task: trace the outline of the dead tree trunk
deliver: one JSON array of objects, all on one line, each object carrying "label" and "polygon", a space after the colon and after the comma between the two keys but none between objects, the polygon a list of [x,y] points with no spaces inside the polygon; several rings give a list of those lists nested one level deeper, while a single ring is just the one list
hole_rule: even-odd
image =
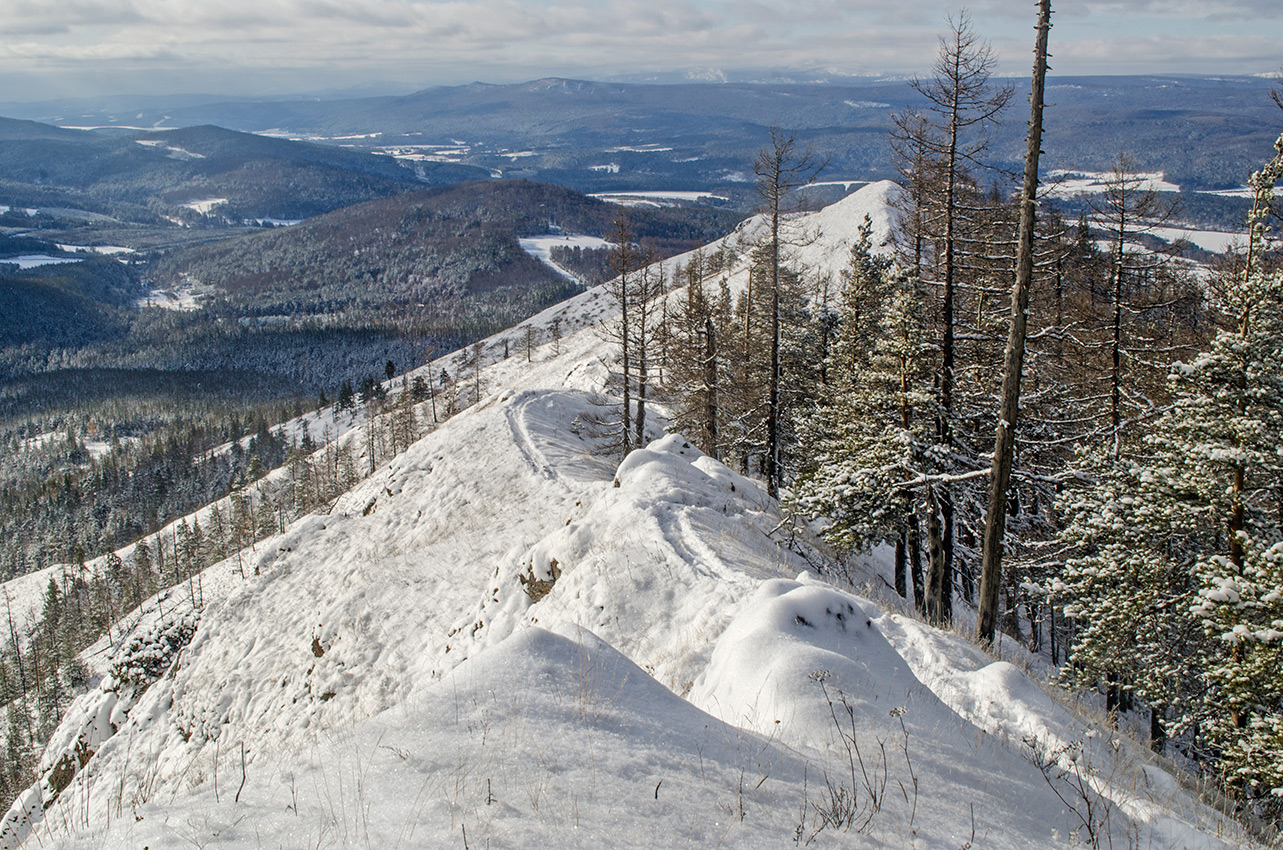
[{"label": "dead tree trunk", "polygon": [[1047,44],[1050,25],[1050,0],[1040,0],[1031,97],[1031,108],[1020,214],[1016,278],[1013,286],[1010,329],[1005,355],[1001,408],[996,433],[983,544],[980,601],[978,616],[977,637],[983,643],[992,643],[996,632],[1003,540],[1019,407],[1021,374],[1023,366],[1029,293],[1033,272],[1033,249],[1039,160],[1043,121],[1043,100],[1047,67]]}]

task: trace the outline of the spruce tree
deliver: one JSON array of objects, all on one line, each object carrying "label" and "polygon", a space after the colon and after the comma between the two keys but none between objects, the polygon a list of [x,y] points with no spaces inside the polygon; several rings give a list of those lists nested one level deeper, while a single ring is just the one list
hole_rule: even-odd
[{"label": "spruce tree", "polygon": [[1214,762],[1226,783],[1277,816],[1283,784],[1283,642],[1283,514],[1279,495],[1283,472],[1283,270],[1268,271],[1263,261],[1265,217],[1274,184],[1283,172],[1283,140],[1274,161],[1251,179],[1256,193],[1246,267],[1224,280],[1218,305],[1227,322],[1205,351],[1171,368],[1172,402],[1142,445],[1119,456],[1112,445],[1095,451],[1095,485],[1065,498],[1066,541],[1075,549],[1055,590],[1077,624],[1072,665],[1063,676],[1091,685],[1104,678],[1142,697],[1154,710],[1156,742],[1162,742],[1164,716],[1175,723],[1175,732],[1195,727],[1204,756]]},{"label": "spruce tree", "polygon": [[907,578],[911,576],[917,604],[924,608],[925,592],[918,546],[919,512],[925,507],[921,485],[926,475],[939,471],[940,465],[930,426],[934,419],[934,397],[931,392],[928,299],[921,282],[872,255],[866,226],[845,274],[844,304],[826,370],[829,383],[821,395],[821,403],[798,423],[801,440],[808,448],[808,460],[798,477],[794,498],[805,515],[826,517],[825,537],[841,549],[860,551],[888,541],[897,545],[896,590],[907,597]]}]

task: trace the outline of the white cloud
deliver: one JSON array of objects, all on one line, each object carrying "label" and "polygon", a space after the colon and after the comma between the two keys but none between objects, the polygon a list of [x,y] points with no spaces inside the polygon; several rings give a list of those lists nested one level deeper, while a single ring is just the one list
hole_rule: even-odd
[{"label": "white cloud", "polygon": [[[32,77],[56,69],[122,85],[114,74],[146,66],[153,86],[167,83],[154,69],[167,68],[174,83],[202,79],[201,88],[217,91],[235,73],[259,70],[257,86],[269,88],[298,84],[284,74],[305,69],[350,83],[374,77],[427,84],[485,79],[503,81],[552,75],[583,76],[705,67],[829,67],[857,73],[919,72],[930,66],[945,19],[958,8],[941,0],[812,0],[803,7],[795,0],[256,0],[66,0],[53,14],[44,0],[6,0],[5,22],[8,44],[0,43],[0,75]],[[1052,35],[1057,73],[1154,72],[1205,69],[1226,73],[1267,71],[1277,66],[1260,32],[1243,21],[1248,14],[1277,18],[1283,5],[1274,0],[1108,1],[1069,9]],[[999,0],[975,0],[969,5],[976,31],[998,48],[1004,72],[1024,74],[1032,38],[1032,5]],[[1230,24],[1202,25],[1210,9],[1240,23],[1241,37],[1225,31]]]},{"label": "white cloud", "polygon": [[1084,12],[1091,15],[1151,15],[1178,18],[1213,20],[1235,19],[1239,20],[1283,17],[1283,5],[1276,0],[1101,0],[1084,4]]},{"label": "white cloud", "polygon": [[[1102,39],[1091,42],[1078,42],[1062,46],[1057,53],[1059,62],[1086,69],[1080,73],[1148,73],[1157,68],[1163,68],[1160,73],[1178,72],[1205,73],[1235,65],[1241,67],[1255,63],[1262,70],[1277,67],[1280,61],[1278,38],[1265,35],[1207,35],[1201,36],[1167,37],[1150,36]],[[1172,57],[1179,57],[1179,64],[1174,70],[1171,66]]]}]

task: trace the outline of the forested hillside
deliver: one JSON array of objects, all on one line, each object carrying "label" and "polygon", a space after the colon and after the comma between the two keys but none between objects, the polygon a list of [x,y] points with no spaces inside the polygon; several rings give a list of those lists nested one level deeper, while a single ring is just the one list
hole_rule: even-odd
[{"label": "forested hillside", "polygon": [[[465,184],[366,203],[286,229],[166,254],[149,267],[149,276],[158,285],[177,286],[189,281],[212,286],[244,305],[241,315],[285,313],[295,318],[313,313],[337,316],[350,309],[423,307],[464,295],[483,299],[502,289],[521,290],[537,285],[561,285],[556,275],[520,248],[517,238],[561,232],[605,236],[617,207],[564,188],[525,181]],[[638,210],[635,214],[637,235],[665,255],[687,250],[732,226],[738,216],[713,210]]]},{"label": "forested hillside", "polygon": [[[0,264],[0,288],[11,295],[0,306],[5,383],[0,387],[0,436],[12,450],[1,464],[6,509],[0,515],[0,571],[14,575],[113,549],[229,492],[236,484],[281,464],[290,449],[269,427],[303,410],[339,400],[350,403],[356,388],[417,366],[432,354],[464,347],[577,292],[582,288],[523,251],[517,238],[559,232],[604,235],[620,208],[562,188],[520,181],[494,181],[409,193],[356,206],[298,224],[162,253],[147,263],[67,254],[76,261],[24,269]],[[712,210],[637,210],[635,230],[658,254],[670,254],[702,243],[731,227],[737,216]],[[198,293],[185,311],[148,306],[157,287]],[[25,236],[0,243],[11,252],[57,251],[57,246]],[[208,455],[212,447],[257,434],[245,453]]]}]

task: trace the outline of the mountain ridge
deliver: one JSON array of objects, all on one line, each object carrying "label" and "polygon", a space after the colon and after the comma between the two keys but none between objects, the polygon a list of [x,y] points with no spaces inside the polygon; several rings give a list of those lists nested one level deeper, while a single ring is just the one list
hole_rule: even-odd
[{"label": "mountain ridge", "polygon": [[[439,425],[329,506],[146,603],[113,647],[104,640],[84,654],[96,684],[74,704],[45,757],[42,780],[6,816],[0,847],[37,826],[40,845],[241,846],[270,837],[312,844],[574,846],[650,847],[659,842],[770,848],[792,839],[825,846],[1069,846],[1083,837],[1079,811],[1052,783],[1090,775],[1082,800],[1113,814],[1088,823],[1092,835],[1209,849],[1251,844],[1237,829],[1184,793],[1134,745],[1061,708],[1018,668],[895,610],[889,597],[828,583],[814,573],[830,557],[804,527],[791,540],[780,535],[782,509],[759,485],[695,450],[678,434],[660,435],[617,464],[594,431],[609,358],[596,326],[612,314],[598,288],[482,343],[477,402]],[[876,245],[891,232],[890,184],[874,184],[808,219],[817,236],[805,249],[840,264],[868,214],[876,214]],[[567,332],[526,357],[504,357],[505,341],[558,322]],[[884,565],[877,558],[853,565],[854,577],[876,588]],[[458,370],[474,354],[459,351],[422,368]],[[736,244],[763,225],[747,221],[725,241]],[[340,439],[357,440],[365,429],[359,421]]]}]

